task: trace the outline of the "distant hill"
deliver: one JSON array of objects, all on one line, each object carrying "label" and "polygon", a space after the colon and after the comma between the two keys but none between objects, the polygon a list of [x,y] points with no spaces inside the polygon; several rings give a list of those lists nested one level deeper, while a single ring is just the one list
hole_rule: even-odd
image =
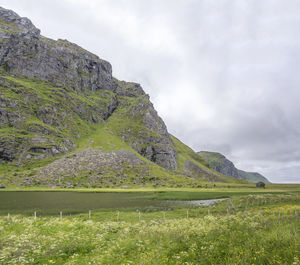
[{"label": "distant hill", "polygon": [[240,170],[238,170],[239,174],[239,175],[241,178],[250,182],[254,182],[255,183],[261,181],[265,183],[270,183],[267,178],[260,174],[261,173],[253,172],[247,172]]},{"label": "distant hill", "polygon": [[221,173],[226,176],[230,176],[236,179],[242,179],[251,182],[255,183],[259,181],[266,182],[264,183],[269,183],[269,182],[265,177],[258,173],[254,172],[247,172],[237,169],[234,164],[223,155],[219,153],[215,152],[201,151],[197,153],[199,154],[198,155],[207,162],[209,167]]}]

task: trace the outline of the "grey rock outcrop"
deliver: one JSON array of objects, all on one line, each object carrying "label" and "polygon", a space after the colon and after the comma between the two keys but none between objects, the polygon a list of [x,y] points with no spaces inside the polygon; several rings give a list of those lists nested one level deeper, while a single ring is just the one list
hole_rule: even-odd
[{"label": "grey rock outcrop", "polygon": [[158,115],[153,106],[151,102],[148,99],[138,104],[131,110],[131,114],[133,119],[138,119],[138,117],[142,112],[143,114],[142,120],[148,130],[153,133],[146,138],[142,135],[139,137],[134,137],[131,146],[138,151],[141,155],[165,168],[173,170],[177,168],[177,154],[173,146],[173,142],[162,119]]},{"label": "grey rock outcrop", "polygon": [[165,124],[158,115],[149,99],[139,84],[117,80],[112,75],[112,69],[110,63],[66,40],[52,40],[40,35],[40,30],[35,27],[29,19],[21,17],[11,10],[0,8],[0,128],[4,130],[0,134],[0,161],[28,161],[34,159],[40,159],[70,152],[76,147],[75,141],[90,128],[91,124],[104,124],[119,108],[127,124],[115,132],[126,142],[139,153],[151,161],[167,169],[177,169],[177,155]]},{"label": "grey rock outcrop", "polygon": [[211,168],[217,171],[226,176],[231,176],[237,179],[241,178],[239,176],[238,171],[232,162],[229,160],[223,155],[219,153],[218,153],[202,151],[197,153],[208,162],[210,168]]},{"label": "grey rock outcrop", "polygon": [[174,148],[174,144],[168,132],[165,124],[161,118],[158,115],[149,99],[149,97],[143,90],[139,84],[115,80],[114,85],[114,89],[119,97],[126,97],[135,98],[135,104],[131,105],[126,101],[119,100],[119,108],[126,107],[126,118],[129,119],[128,125],[133,121],[139,124],[143,124],[144,128],[139,127],[138,131],[134,128],[127,127],[119,133],[125,141],[130,143],[131,147],[149,160],[167,169],[173,170],[177,168],[177,154]]},{"label": "grey rock outcrop", "polygon": [[118,96],[135,97],[143,96],[146,95],[146,94],[142,88],[141,85],[133,82],[120,81],[115,78],[113,78],[113,89]]},{"label": "grey rock outcrop", "polygon": [[21,74],[29,78],[36,78],[40,80],[48,81],[57,86],[64,87],[71,87],[77,90],[89,89],[93,91],[100,89],[112,89],[112,69],[110,64],[97,56],[66,40],[61,40],[55,41],[44,37],[40,35],[40,30],[36,29],[29,19],[20,17],[12,11],[0,8],[0,16],[2,28],[0,39],[1,43],[0,50],[0,64],[8,73]]},{"label": "grey rock outcrop", "polygon": [[199,166],[195,163],[187,159],[183,166],[184,173],[188,176],[197,179],[202,179],[206,181],[220,181],[219,176],[206,169]]}]

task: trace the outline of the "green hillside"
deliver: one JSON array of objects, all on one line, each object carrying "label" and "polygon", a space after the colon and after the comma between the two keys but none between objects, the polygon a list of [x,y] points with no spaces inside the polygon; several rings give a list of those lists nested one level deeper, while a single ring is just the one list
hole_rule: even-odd
[{"label": "green hillside", "polygon": [[56,187],[109,187],[133,185],[170,186],[198,186],[205,182],[236,182],[233,177],[225,176],[208,167],[208,163],[191,149],[169,134],[166,125],[156,112],[148,96],[139,84],[119,80],[112,76],[112,68],[110,63],[66,40],[55,41],[40,35],[40,31],[26,18],[22,18],[12,11],[0,7],[0,53],[2,57],[0,63],[0,184],[5,185]]},{"label": "green hillside", "polygon": [[254,183],[261,181],[265,183],[269,183],[269,182],[265,177],[258,173],[254,172],[248,172],[237,169],[234,164],[223,155],[219,153],[215,152],[201,151],[202,152],[198,152],[198,154],[207,164],[209,168],[216,170],[216,171],[221,173],[226,176],[230,176],[236,179],[239,179]]},{"label": "green hillside", "polygon": [[184,173],[193,178],[199,179],[204,181],[219,182],[232,182],[243,183],[243,181],[237,180],[233,178],[222,174],[209,167],[209,164],[200,156],[189,147],[183,143],[178,139],[176,137],[172,136],[173,141],[175,145],[175,149],[178,155],[178,171],[184,172]]},{"label": "green hillside", "polygon": [[[177,139],[172,137],[177,155],[178,168],[174,171],[165,169],[144,157],[131,147],[130,143],[137,139],[154,139],[159,136],[155,131],[147,129],[143,120],[143,109],[136,112],[136,108],[140,103],[147,110],[146,106],[150,104],[147,95],[142,95],[135,97],[122,96],[118,97],[118,106],[109,118],[105,120],[99,115],[97,123],[91,122],[90,117],[94,115],[93,108],[97,108],[98,112],[104,112],[107,108],[115,94],[108,90],[102,90],[94,92],[75,93],[72,89],[58,88],[47,82],[37,80],[9,74],[3,71],[1,75],[1,98],[10,104],[14,104],[14,108],[5,109],[12,115],[17,116],[17,113],[22,113],[22,117],[13,124],[2,123],[0,136],[6,152],[15,154],[15,158],[10,161],[1,164],[1,183],[8,185],[14,185],[19,184],[27,186],[34,186],[38,185],[72,187],[80,186],[87,187],[107,187],[125,185],[183,186],[190,185],[198,185],[199,181],[221,181],[230,182],[231,180],[206,167],[205,162],[192,150]],[[125,151],[134,155],[139,162],[133,165],[129,163],[118,164],[107,167],[100,165],[95,170],[87,169],[76,171],[62,171],[66,164],[63,159],[67,156],[70,161],[73,154],[82,155],[81,159],[90,159],[79,153],[90,148],[105,153],[112,151]],[[51,150],[60,148],[67,142],[72,143],[70,150],[66,150],[65,154],[53,154]],[[196,167],[196,171],[187,171],[187,161]],[[78,113],[74,107],[78,105],[85,108],[85,113]],[[51,168],[53,164],[61,162],[58,173],[55,167]],[[44,168],[50,169],[52,175],[44,174]],[[38,116],[42,109],[47,111],[45,116]],[[122,134],[130,129],[126,139]],[[18,153],[14,153],[14,148],[17,143]],[[102,171],[100,179],[95,178],[99,175],[99,170]],[[14,145],[10,146],[10,140]],[[152,142],[147,142],[146,146]]]},{"label": "green hillside", "polygon": [[247,181],[256,183],[260,181],[264,182],[265,183],[270,183],[268,179],[262,175],[256,172],[247,172],[240,170],[238,170],[240,176]]}]

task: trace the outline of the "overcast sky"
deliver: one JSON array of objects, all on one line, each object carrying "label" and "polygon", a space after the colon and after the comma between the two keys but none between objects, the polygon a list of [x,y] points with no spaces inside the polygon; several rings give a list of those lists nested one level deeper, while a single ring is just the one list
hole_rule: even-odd
[{"label": "overcast sky", "polygon": [[300,182],[300,14],[300,0],[131,0],[0,0],[0,6],[15,10],[19,15],[28,17],[41,31],[42,35],[55,39],[68,39],[112,63],[114,76],[122,80],[139,82],[150,96],[159,114],[164,120],[170,132],[197,151],[204,150],[221,152],[234,162],[238,168],[250,171],[258,171],[274,182]]}]

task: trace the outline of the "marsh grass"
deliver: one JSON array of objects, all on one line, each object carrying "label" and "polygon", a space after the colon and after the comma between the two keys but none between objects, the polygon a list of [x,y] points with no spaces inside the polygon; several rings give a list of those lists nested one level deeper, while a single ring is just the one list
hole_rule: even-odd
[{"label": "marsh grass", "polygon": [[[300,192],[296,190],[289,191],[273,189],[260,189],[240,187],[239,189],[235,188],[227,188],[217,187],[219,188],[185,189],[149,189],[145,188],[139,189],[89,189],[62,189],[56,190],[39,188],[19,189],[4,189],[0,193],[0,215],[7,215],[7,213],[16,214],[31,215],[36,211],[40,217],[42,215],[46,216],[57,215],[61,210],[65,214],[73,214],[87,213],[90,209],[94,212],[107,212],[119,210],[122,211],[134,211],[139,210],[143,212],[150,212],[168,210],[169,208],[174,209],[188,207],[189,203],[184,201],[197,200],[203,200],[221,198],[231,198],[237,200],[239,197],[248,195],[250,196],[246,204],[246,207],[255,203],[251,198],[255,195],[258,199],[262,195],[269,195],[265,198],[272,195],[299,194],[300,197]],[[238,208],[230,199],[229,208]],[[263,205],[268,199],[262,199],[256,203]]]},{"label": "marsh grass", "polygon": [[[0,217],[0,264],[7,264],[299,264],[300,252],[300,202],[298,194],[263,194],[238,197],[222,201],[213,207],[195,208],[189,208],[189,218],[186,218],[186,208],[164,211],[148,211],[141,212],[140,219],[137,211],[121,211],[93,212],[90,220],[88,213],[74,216],[63,216],[62,220],[58,217],[25,217],[21,215],[13,215],[9,220],[5,217]],[[281,214],[279,219],[278,213],[279,209]]]}]

